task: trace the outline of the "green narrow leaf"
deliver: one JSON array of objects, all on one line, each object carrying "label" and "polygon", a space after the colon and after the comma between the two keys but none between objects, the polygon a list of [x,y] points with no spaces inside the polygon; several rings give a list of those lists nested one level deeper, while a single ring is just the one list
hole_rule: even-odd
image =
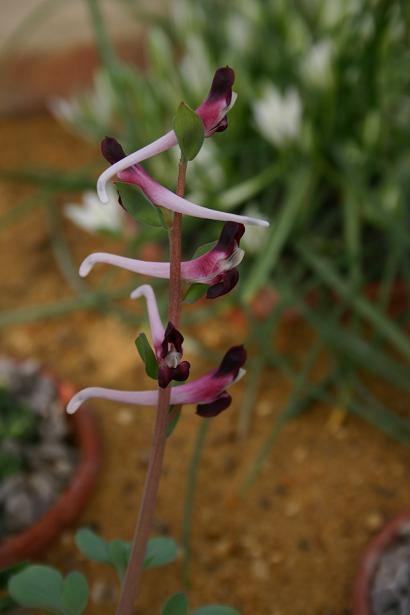
[{"label": "green narrow leaf", "polygon": [[91,560],[104,563],[108,563],[109,561],[108,545],[104,539],[88,528],[82,528],[75,533],[75,543],[80,552]]},{"label": "green narrow leaf", "polygon": [[195,283],[190,285],[185,294],[183,299],[183,303],[188,304],[192,304],[202,298],[206,294],[208,286],[204,284],[199,283]]},{"label": "green narrow leaf", "polygon": [[180,418],[181,414],[181,406],[175,405],[171,405],[169,411],[169,421],[168,423],[166,432],[167,438],[172,434]]},{"label": "green narrow leaf", "polygon": [[233,608],[228,606],[218,605],[211,605],[202,607],[195,609],[192,613],[192,615],[240,615],[240,612]]},{"label": "green narrow leaf", "polygon": [[174,561],[177,556],[177,545],[173,539],[166,537],[156,537],[149,539],[147,546],[144,562],[144,568],[149,568],[163,566]]},{"label": "green narrow leaf", "polygon": [[113,541],[108,545],[110,562],[115,569],[120,578],[122,579],[126,571],[128,564],[131,548],[130,543],[118,539]]},{"label": "green narrow leaf", "polygon": [[64,581],[61,598],[64,608],[72,615],[81,615],[87,606],[89,593],[87,580],[84,575],[75,571],[68,574]]},{"label": "green narrow leaf", "polygon": [[151,226],[162,227],[166,228],[162,214],[160,209],[145,197],[139,188],[133,185],[122,182],[116,182],[115,185],[119,192],[123,206],[132,217],[138,221]]},{"label": "green narrow leaf", "polygon": [[183,102],[181,102],[173,121],[173,128],[176,134],[181,151],[183,159],[187,161],[193,160],[199,152],[202,146],[204,139],[204,129],[202,121],[192,108],[191,108]]},{"label": "green narrow leaf", "polygon": [[140,333],[136,339],[135,344],[139,354],[145,366],[145,371],[148,376],[152,379],[157,380],[158,376],[158,363],[154,352],[151,347],[145,334],[146,333]]},{"label": "green narrow leaf", "polygon": [[161,615],[188,615],[188,607],[187,598],[185,594],[181,592],[173,595],[168,599],[162,610]]},{"label": "green narrow leaf", "polygon": [[52,609],[61,612],[62,605],[61,600],[61,594],[63,586],[63,577],[58,571],[51,567],[40,565],[32,565],[11,578],[8,584],[8,591],[10,595],[19,605],[34,608]]}]

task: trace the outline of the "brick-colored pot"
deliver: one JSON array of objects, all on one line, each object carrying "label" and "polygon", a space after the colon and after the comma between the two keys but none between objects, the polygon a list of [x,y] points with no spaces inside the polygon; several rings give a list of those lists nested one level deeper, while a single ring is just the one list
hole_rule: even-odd
[{"label": "brick-colored pot", "polygon": [[[67,419],[70,423],[79,454],[78,463],[68,485],[55,502],[43,516],[30,527],[0,544],[0,569],[23,560],[29,560],[43,555],[45,550],[62,532],[66,528],[74,523],[84,508],[94,486],[100,465],[101,449],[95,421],[90,409],[85,407],[80,411]],[[69,383],[57,382],[57,388],[60,399],[64,406],[76,391]]]}]

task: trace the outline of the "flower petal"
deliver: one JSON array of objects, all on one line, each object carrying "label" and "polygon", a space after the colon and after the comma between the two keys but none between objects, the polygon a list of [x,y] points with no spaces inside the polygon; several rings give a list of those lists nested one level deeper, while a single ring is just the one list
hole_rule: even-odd
[{"label": "flower petal", "polygon": [[196,413],[201,417],[208,418],[216,416],[229,407],[231,403],[232,398],[228,392],[223,391],[220,396],[210,403],[206,404],[198,404]]},{"label": "flower petal", "polygon": [[158,354],[161,349],[164,337],[164,328],[161,320],[155,295],[153,289],[150,285],[144,284],[134,290],[131,296],[134,299],[144,296],[146,300],[149,321],[151,330],[152,340],[157,353]]},{"label": "flower petal", "polygon": [[234,268],[219,275],[220,280],[215,284],[209,287],[205,296],[209,299],[214,299],[218,297],[222,296],[228,293],[235,287],[238,282],[239,278],[239,274],[238,270]]},{"label": "flower petal", "polygon": [[177,195],[157,182],[139,165],[119,173],[118,176],[121,180],[138,186],[152,202],[159,206],[164,207],[175,212],[188,215],[199,218],[226,221],[231,221],[243,224],[247,224],[265,227],[269,227],[269,222],[265,220],[211,209],[196,204],[184,198]]}]

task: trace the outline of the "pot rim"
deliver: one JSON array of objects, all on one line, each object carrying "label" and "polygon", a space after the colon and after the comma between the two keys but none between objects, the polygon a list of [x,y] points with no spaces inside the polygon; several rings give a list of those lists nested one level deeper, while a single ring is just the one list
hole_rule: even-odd
[{"label": "pot rim", "polygon": [[382,529],[370,542],[366,548],[360,560],[354,584],[353,595],[353,606],[352,615],[373,615],[370,606],[370,591],[373,578],[376,568],[382,554],[394,541],[399,533],[401,527],[410,523],[410,506],[406,508],[388,521]]}]

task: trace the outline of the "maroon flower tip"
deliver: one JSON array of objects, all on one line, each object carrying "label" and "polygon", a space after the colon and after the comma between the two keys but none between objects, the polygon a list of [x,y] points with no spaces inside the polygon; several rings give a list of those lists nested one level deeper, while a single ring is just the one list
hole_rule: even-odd
[{"label": "maroon flower tip", "polygon": [[218,369],[215,374],[215,377],[226,376],[224,375],[232,374],[234,379],[236,378],[241,367],[245,364],[247,356],[246,350],[243,345],[233,347],[228,350],[223,358],[221,363]]},{"label": "maroon flower tip", "polygon": [[222,230],[217,244],[214,249],[217,250],[226,252],[231,253],[235,247],[234,242],[238,245],[240,244],[240,240],[243,235],[245,231],[245,226],[240,223],[230,221],[225,223]]},{"label": "maroon flower tip", "polygon": [[122,147],[116,139],[111,137],[105,137],[101,143],[101,150],[102,154],[107,161],[113,164],[126,157],[126,155]]},{"label": "maroon flower tip", "polygon": [[182,361],[180,365],[175,368],[168,367],[167,365],[160,365],[158,372],[158,383],[161,388],[166,388],[172,380],[179,381],[185,381],[189,377],[190,369],[190,363],[187,361]]},{"label": "maroon flower tip", "polygon": [[171,322],[168,322],[165,332],[164,336],[164,340],[162,343],[162,357],[164,358],[168,353],[168,345],[172,344],[177,352],[182,354],[182,346],[184,339],[183,335],[179,332]]},{"label": "maroon flower tip", "polygon": [[223,273],[218,276],[218,282],[208,288],[206,296],[209,299],[214,299],[218,297],[222,296],[228,293],[235,287],[238,282],[239,278],[239,274],[238,269],[234,268]]},{"label": "maroon flower tip", "polygon": [[178,367],[174,369],[174,373],[172,379],[178,381],[184,381],[188,379],[190,371],[190,363],[187,361],[182,361]]},{"label": "maroon flower tip", "polygon": [[214,130],[214,132],[221,132],[225,131],[228,127],[228,120],[226,116],[219,122]]},{"label": "maroon flower tip", "polygon": [[232,399],[230,395],[225,391],[223,391],[220,396],[210,403],[206,404],[198,404],[196,413],[201,417],[208,418],[216,416],[229,407],[231,403]]},{"label": "maroon flower tip", "polygon": [[230,104],[232,96],[232,88],[235,78],[235,74],[233,70],[229,66],[225,66],[216,70],[208,97],[210,101],[224,97],[228,106]]}]

